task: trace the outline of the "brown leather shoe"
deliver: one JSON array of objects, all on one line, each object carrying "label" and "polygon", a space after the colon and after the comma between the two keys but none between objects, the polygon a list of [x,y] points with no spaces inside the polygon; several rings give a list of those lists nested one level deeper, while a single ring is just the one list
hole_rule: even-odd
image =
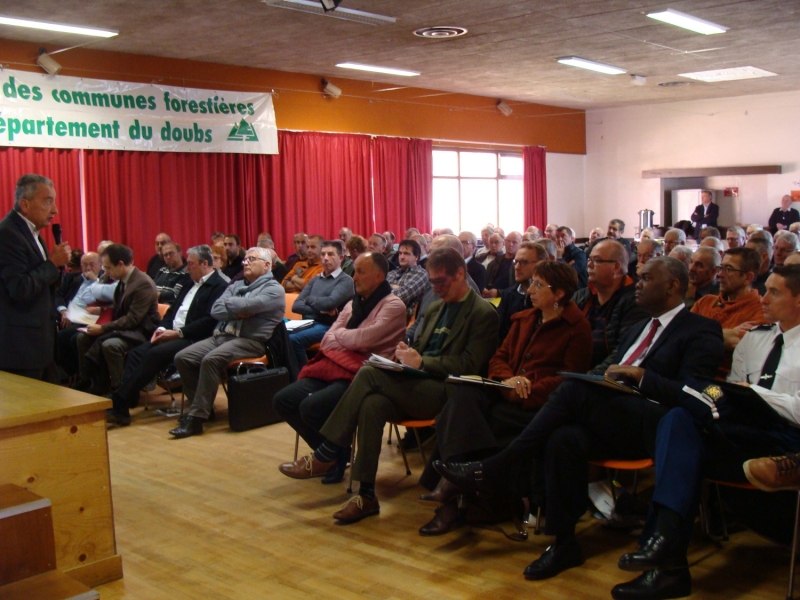
[{"label": "brown leather shoe", "polygon": [[370,499],[357,495],[352,498],[338,511],[332,517],[344,524],[354,523],[362,519],[370,516],[379,514],[380,508],[377,498]]},{"label": "brown leather shoe", "polygon": [[329,462],[322,462],[316,459],[313,454],[306,455],[293,462],[281,464],[278,469],[282,474],[295,479],[306,479],[316,477],[321,477],[336,464],[336,460]]},{"label": "brown leather shoe", "polygon": [[459,494],[459,488],[454,484],[442,477],[436,487],[432,492],[426,493],[419,496],[418,500],[423,503],[444,504]]},{"label": "brown leather shoe", "polygon": [[770,457],[748,460],[743,465],[744,472],[749,482],[758,489],[769,492],[783,490],[800,490],[800,453],[777,457]]}]

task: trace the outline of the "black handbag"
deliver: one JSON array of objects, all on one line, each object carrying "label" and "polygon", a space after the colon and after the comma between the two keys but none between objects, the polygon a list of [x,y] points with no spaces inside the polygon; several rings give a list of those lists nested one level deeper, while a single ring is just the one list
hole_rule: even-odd
[{"label": "black handbag", "polygon": [[272,402],[274,395],[290,383],[288,370],[284,367],[269,369],[261,363],[241,363],[235,375],[228,377],[228,393],[229,423],[232,431],[244,431],[279,422],[283,420],[273,409]]}]

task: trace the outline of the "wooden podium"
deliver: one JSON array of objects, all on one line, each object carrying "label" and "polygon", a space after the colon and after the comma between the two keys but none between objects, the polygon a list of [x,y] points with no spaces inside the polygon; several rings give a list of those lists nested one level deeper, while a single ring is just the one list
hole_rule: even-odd
[{"label": "wooden podium", "polygon": [[91,588],[123,577],[121,557],[116,550],[110,480],[108,450],[104,409],[112,407],[109,400],[11,374],[0,372],[0,483],[13,483],[51,500],[56,553],[57,568]]}]

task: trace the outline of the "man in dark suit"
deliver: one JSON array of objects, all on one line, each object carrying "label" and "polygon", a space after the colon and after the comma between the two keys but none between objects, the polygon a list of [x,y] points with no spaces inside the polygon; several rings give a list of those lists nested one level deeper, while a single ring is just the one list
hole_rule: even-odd
[{"label": "man in dark suit", "polygon": [[374,491],[383,431],[386,422],[408,419],[433,419],[447,400],[445,379],[450,375],[483,374],[498,344],[498,323],[494,308],[479,297],[468,285],[464,260],[460,252],[449,247],[431,251],[427,268],[432,287],[441,300],[432,304],[426,313],[424,326],[418,339],[411,348],[401,341],[395,352],[401,363],[411,368],[424,371],[428,376],[419,377],[370,367],[361,368],[320,432],[327,440],[311,454],[279,467],[283,474],[298,479],[322,476],[335,466],[337,459],[350,445],[354,431],[358,432],[357,453],[352,472],[353,478],[360,482],[359,494],[333,516],[342,523],[348,524],[379,513],[380,507]]},{"label": "man in dark suit", "polygon": [[457,238],[461,241],[462,247],[462,254],[466,262],[468,273],[480,290],[485,289],[488,277],[485,266],[475,259],[475,253],[477,249],[477,239],[476,235],[468,231],[461,231]]},{"label": "man in dark suit", "polygon": [[719,206],[712,202],[712,192],[708,191],[701,191],[701,204],[696,207],[690,218],[694,225],[694,234],[696,239],[701,231],[704,227],[717,227],[717,222],[719,215]]},{"label": "man in dark suit", "polygon": [[793,223],[800,222],[800,212],[796,209],[792,208],[793,198],[789,195],[784,195],[781,200],[781,206],[773,210],[768,222],[768,228],[774,234],[781,230],[788,230]]},{"label": "man in dark suit", "polygon": [[605,375],[637,386],[644,397],[577,380],[567,380],[553,393],[534,419],[517,439],[502,452],[482,462],[470,463],[434,463],[434,467],[446,478],[465,489],[492,488],[492,483],[523,460],[545,455],[546,533],[557,536],[555,543],[525,569],[525,578],[536,580],[545,579],[583,563],[582,553],[574,534],[575,525],[586,510],[586,487],[589,460],[607,458],[630,460],[654,456],[658,422],[676,402],[684,382],[693,377],[713,377],[723,354],[722,332],[719,323],[692,313],[682,304],[688,281],[687,269],[681,261],[667,257],[650,260],[644,267],[636,292],[636,303],[652,317],[631,328],[617,350],[616,363],[607,369]]},{"label": "man in dark suit", "polygon": [[49,224],[58,212],[55,201],[56,195],[52,181],[40,175],[28,174],[19,179],[16,187],[14,207],[0,223],[0,341],[0,370],[56,383],[58,379],[54,359],[56,316],[54,309],[55,293],[60,281],[60,269],[69,262],[71,249],[66,242],[57,245],[49,255],[38,232]]},{"label": "man in dark suit", "polygon": [[184,286],[149,341],[138,346],[128,353],[121,383],[111,397],[114,407],[107,412],[107,420],[123,425],[130,424],[129,408],[137,406],[139,391],[161,371],[170,365],[179,351],[212,335],[217,322],[210,314],[212,305],[221,296],[228,284],[213,267],[213,257],[209,246],[201,245],[188,250],[186,268],[194,284]]},{"label": "man in dark suit", "polygon": [[104,271],[112,279],[118,282],[113,297],[113,318],[109,323],[89,325],[86,332],[79,335],[77,340],[81,378],[76,387],[103,396],[120,385],[123,373],[125,356],[128,351],[150,338],[160,320],[157,305],[157,294],[154,281],[133,265],[133,252],[129,247],[119,244],[112,244],[103,251],[101,258]]}]

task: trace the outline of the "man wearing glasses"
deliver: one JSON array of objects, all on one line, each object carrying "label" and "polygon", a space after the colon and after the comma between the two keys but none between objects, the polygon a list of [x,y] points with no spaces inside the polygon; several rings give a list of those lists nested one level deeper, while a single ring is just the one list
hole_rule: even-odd
[{"label": "man wearing glasses", "polygon": [[616,240],[602,240],[593,247],[588,258],[588,287],[578,290],[573,299],[589,321],[592,328],[593,344],[592,368],[591,373],[603,374],[610,365],[619,343],[631,326],[638,322],[648,318],[648,314],[634,303],[635,284],[632,278],[627,275],[628,253],[624,246]]},{"label": "man wearing glasses", "polygon": [[543,246],[534,242],[523,242],[516,254],[514,262],[514,275],[517,285],[506,289],[501,294],[501,301],[497,308],[500,325],[500,338],[501,344],[511,328],[511,317],[518,312],[531,307],[528,291],[533,274],[533,269],[538,262],[549,259],[547,253]]},{"label": "man wearing glasses", "polygon": [[752,288],[752,283],[758,273],[761,261],[758,252],[750,248],[734,248],[725,252],[718,275],[719,287],[719,294],[709,294],[696,301],[691,310],[695,313],[718,321],[722,325],[726,354],[718,373],[719,377],[724,377],[729,373],[733,351],[742,337],[753,326],[764,322],[759,292]]},{"label": "man wearing glasses", "polygon": [[161,268],[155,279],[155,283],[158,295],[158,301],[162,304],[172,304],[184,287],[190,284],[191,278],[186,269],[184,263],[179,246],[173,242],[168,242],[163,245],[161,255],[164,261],[165,266]]},{"label": "man wearing glasses", "polygon": [[238,358],[260,357],[265,353],[265,346],[279,322],[283,320],[285,309],[285,291],[273,277],[271,271],[271,255],[268,249],[255,247],[248,250],[243,260],[244,278],[231,284],[211,307],[211,315],[218,323],[211,337],[196,343],[180,351],[175,357],[175,364],[180,374],[185,394],[191,404],[187,419],[169,433],[179,439],[203,433],[203,422],[208,420],[221,380],[222,372],[231,361]]}]

